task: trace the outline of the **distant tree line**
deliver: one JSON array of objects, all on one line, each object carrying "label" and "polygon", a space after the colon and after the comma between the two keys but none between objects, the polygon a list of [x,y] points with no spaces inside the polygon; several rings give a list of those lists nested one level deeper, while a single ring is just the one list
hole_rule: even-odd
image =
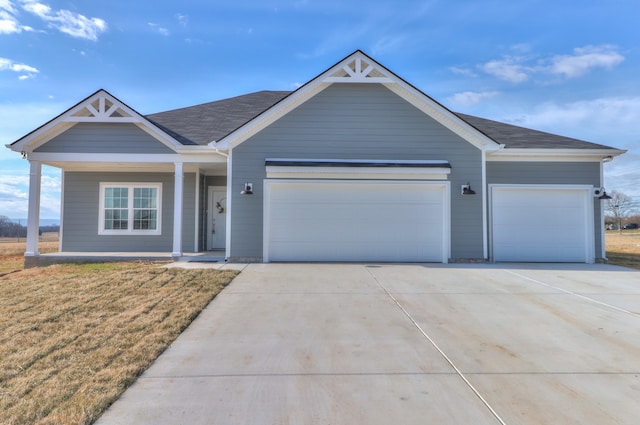
[{"label": "distant tree line", "polygon": [[636,223],[640,224],[639,206],[637,202],[634,202],[632,198],[621,191],[613,190],[610,195],[611,199],[607,200],[605,206],[605,222],[607,229],[614,230],[622,230],[624,224],[632,223]]},{"label": "distant tree line", "polygon": [[[27,227],[21,224],[22,223],[17,223],[9,219],[8,217],[0,215],[0,237],[13,238],[26,237],[27,233]],[[59,232],[59,225],[50,225],[46,226],[40,226],[39,231],[40,234],[44,233],[53,232]]]}]

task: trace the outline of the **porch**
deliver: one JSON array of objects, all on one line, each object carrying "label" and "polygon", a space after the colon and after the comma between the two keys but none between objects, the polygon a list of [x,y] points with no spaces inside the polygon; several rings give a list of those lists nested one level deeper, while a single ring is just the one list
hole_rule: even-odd
[{"label": "porch", "polygon": [[209,263],[220,263],[224,264],[226,262],[224,250],[214,250],[205,252],[191,253],[183,253],[177,260],[173,257],[171,252],[65,252],[43,253],[36,256],[25,256],[25,268],[67,263],[79,263],[137,261],[170,262],[179,262],[188,263],[192,262]]}]

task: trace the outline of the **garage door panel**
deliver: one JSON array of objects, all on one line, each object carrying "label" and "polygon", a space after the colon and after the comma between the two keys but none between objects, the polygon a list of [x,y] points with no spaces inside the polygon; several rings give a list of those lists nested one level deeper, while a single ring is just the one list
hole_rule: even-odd
[{"label": "garage door panel", "polygon": [[444,186],[412,183],[375,184],[368,182],[276,182],[270,183],[268,199],[266,205],[268,221],[267,248],[269,261],[445,261],[443,253],[444,215]]},{"label": "garage door panel", "polygon": [[585,189],[557,188],[550,187],[542,188],[512,187],[508,188],[492,188],[492,220],[493,256],[495,261],[567,262],[589,262],[588,254],[589,226],[593,227],[593,222],[588,213],[588,193]]}]

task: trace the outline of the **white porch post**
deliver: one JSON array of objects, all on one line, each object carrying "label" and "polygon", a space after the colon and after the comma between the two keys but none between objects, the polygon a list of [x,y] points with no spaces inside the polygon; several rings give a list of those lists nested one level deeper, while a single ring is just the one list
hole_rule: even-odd
[{"label": "white porch post", "polygon": [[25,256],[38,256],[39,254],[38,248],[39,230],[39,218],[41,187],[41,162],[30,160],[30,176],[29,187],[28,210],[27,239]]},{"label": "white porch post", "polygon": [[183,211],[183,186],[184,180],[183,163],[179,162],[175,162],[174,196],[174,203],[173,244],[172,257],[177,258],[182,256],[182,233]]}]

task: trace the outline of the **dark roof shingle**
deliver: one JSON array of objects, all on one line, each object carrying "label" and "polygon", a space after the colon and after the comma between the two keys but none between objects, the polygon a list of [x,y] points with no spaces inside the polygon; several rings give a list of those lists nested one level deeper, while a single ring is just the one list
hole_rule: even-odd
[{"label": "dark roof shingle", "polygon": [[164,130],[169,131],[171,135],[183,144],[191,144],[204,145],[220,139],[246,123],[290,94],[288,91],[262,91],[249,94],[193,106],[148,115],[145,117]]},{"label": "dark roof shingle", "polygon": [[[221,139],[273,106],[292,93],[288,91],[261,91],[231,98],[173,110],[147,115],[148,119],[185,145],[204,145]],[[454,114],[496,142],[508,148],[547,149],[612,149],[607,146],[526,128],[460,113]]]}]

